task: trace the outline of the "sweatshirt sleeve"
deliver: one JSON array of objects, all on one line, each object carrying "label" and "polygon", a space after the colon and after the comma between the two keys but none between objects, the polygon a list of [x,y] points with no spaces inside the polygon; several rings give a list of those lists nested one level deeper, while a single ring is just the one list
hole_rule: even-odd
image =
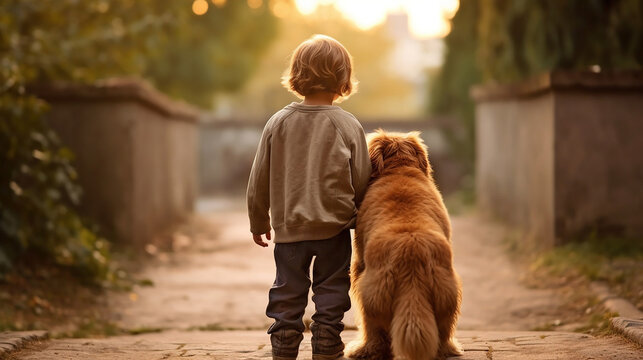
[{"label": "sweatshirt sleeve", "polygon": [[268,126],[266,126],[263,131],[256,155],[255,156],[251,171],[246,195],[250,225],[250,231],[254,234],[263,234],[267,233],[271,230],[269,212],[270,199],[269,192],[270,164],[271,136]]},{"label": "sweatshirt sleeve", "polygon": [[355,202],[358,209],[363,199],[370,179],[371,169],[371,164],[363,128],[359,127],[358,135],[355,140],[352,150],[351,168],[352,184],[355,191]]}]

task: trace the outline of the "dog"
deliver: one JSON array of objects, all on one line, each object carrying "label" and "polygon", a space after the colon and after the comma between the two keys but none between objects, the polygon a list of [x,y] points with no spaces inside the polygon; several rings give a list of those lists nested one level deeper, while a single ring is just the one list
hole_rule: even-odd
[{"label": "dog", "polygon": [[434,182],[426,148],[417,131],[406,134],[385,132],[380,129],[369,137],[368,144],[372,170],[370,183],[358,213],[354,244],[354,256],[351,268],[352,292],[362,321],[359,327],[361,338],[347,354],[352,359],[434,359],[463,354],[460,345],[453,337],[461,303],[461,287],[459,279],[453,268],[451,242],[451,228],[448,214],[441,195]]}]

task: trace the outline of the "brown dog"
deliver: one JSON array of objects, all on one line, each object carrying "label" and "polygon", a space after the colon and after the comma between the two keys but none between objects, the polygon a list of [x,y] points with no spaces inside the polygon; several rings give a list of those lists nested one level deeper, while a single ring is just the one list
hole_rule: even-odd
[{"label": "brown dog", "polygon": [[348,356],[355,359],[433,359],[462,354],[459,345],[453,337],[461,301],[461,286],[452,265],[452,252],[450,242],[451,230],[448,215],[441,196],[434,183],[425,147],[417,132],[407,134],[389,133],[379,130],[369,139],[369,151],[373,171],[370,185],[359,210],[356,229],[355,251],[351,272],[353,294],[362,317],[361,331],[362,341]]}]

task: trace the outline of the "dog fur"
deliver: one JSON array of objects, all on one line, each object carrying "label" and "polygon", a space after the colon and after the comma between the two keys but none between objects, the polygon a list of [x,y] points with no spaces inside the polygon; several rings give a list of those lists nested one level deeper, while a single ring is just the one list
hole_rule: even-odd
[{"label": "dog fur", "polygon": [[440,194],[434,183],[426,149],[418,132],[403,134],[378,131],[369,138],[369,153],[372,165],[371,182],[360,208],[357,220],[354,257],[351,269],[352,290],[361,320],[360,328],[361,338],[347,355],[354,359],[433,359],[462,354],[459,343],[453,337],[461,302],[461,286],[452,264],[451,229],[447,211]]}]

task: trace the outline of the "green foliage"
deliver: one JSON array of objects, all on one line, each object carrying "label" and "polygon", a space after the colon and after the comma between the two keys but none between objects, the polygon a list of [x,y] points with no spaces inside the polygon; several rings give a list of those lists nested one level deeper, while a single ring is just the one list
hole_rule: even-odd
[{"label": "green foliage", "polygon": [[143,25],[135,19],[137,14],[132,8],[132,2],[120,1],[129,17],[124,20],[134,24],[130,30],[124,30],[123,20],[110,13],[110,6],[98,1],[79,2],[70,0],[31,2],[27,1],[7,0],[0,4],[0,84],[0,157],[2,164],[0,171],[0,270],[7,270],[15,259],[26,254],[37,254],[57,264],[74,268],[88,281],[102,281],[110,278],[108,243],[96,235],[78,215],[74,209],[80,202],[81,191],[76,182],[77,175],[72,165],[72,154],[64,147],[42,118],[46,108],[45,103],[27,93],[26,86],[31,82],[57,79],[92,80],[104,74],[135,71],[139,69],[134,59],[137,47],[131,36]]},{"label": "green foliage", "polygon": [[479,60],[485,81],[503,82],[520,80],[530,76],[554,69],[586,70],[595,65],[604,70],[639,69],[643,66],[643,3],[638,0],[545,0],[541,1],[519,0],[482,0],[478,27],[479,31]]},{"label": "green foliage", "polygon": [[191,14],[190,1],[122,0],[43,0],[39,1],[3,0],[0,4],[0,272],[9,269],[15,259],[26,254],[39,254],[59,265],[72,267],[90,281],[111,280],[114,276],[109,265],[109,247],[75,211],[81,196],[72,162],[72,155],[48,127],[42,116],[46,111],[46,104],[28,93],[28,85],[35,82],[62,80],[86,82],[110,76],[145,74],[153,82],[173,95],[205,105],[216,91],[234,89],[244,81],[271,35],[272,18],[266,10],[252,10],[240,7],[239,2],[230,2],[224,9],[213,9],[205,16],[197,19]]},{"label": "green foliage", "polygon": [[[539,253],[531,262],[530,273],[540,278],[547,277],[553,278],[557,284],[566,283],[572,283],[576,284],[597,281],[607,284],[612,292],[626,299],[639,308],[643,305],[643,251],[643,242],[636,238],[602,237],[592,234],[587,237],[580,238],[574,242]],[[609,319],[617,314],[601,311],[597,304],[590,304],[591,308],[599,309],[587,319],[586,324],[574,331],[589,332],[596,334],[605,334],[611,332]]]},{"label": "green foliage", "polygon": [[461,0],[459,10],[452,20],[452,32],[445,38],[446,50],[443,66],[435,78],[431,79],[431,88],[428,113],[450,116],[458,122],[444,129],[444,133],[447,138],[456,157],[463,161],[467,167],[469,173],[473,173],[473,168],[475,152],[475,141],[474,105],[469,96],[469,88],[480,81],[480,74],[475,63],[477,47],[477,32],[476,21],[479,16],[480,8],[478,0]]},{"label": "green foliage", "polygon": [[576,332],[587,333],[593,334],[594,336],[603,335],[603,336],[616,334],[611,324],[611,319],[615,317],[619,316],[619,314],[614,312],[605,311],[605,312],[594,313],[590,318],[587,324],[584,325],[573,330]]},{"label": "green foliage", "polygon": [[48,0],[36,1],[4,0],[0,6],[0,25],[3,47],[3,68],[19,67],[20,77],[14,81],[29,81],[64,80],[89,81],[110,76],[135,75],[143,76],[169,95],[206,107],[211,106],[213,95],[219,91],[236,90],[248,79],[262,54],[275,36],[276,22],[266,6],[251,10],[243,1],[230,1],[222,8],[213,6],[205,15],[197,16],[192,13],[189,1],[121,0]]},{"label": "green foliage", "polygon": [[600,237],[593,235],[576,242],[572,242],[543,253],[531,265],[535,268],[544,268],[556,275],[577,273],[586,277],[591,280],[601,280],[611,282],[621,282],[627,277],[633,278],[635,273],[641,271],[643,256],[643,243],[636,239],[629,239],[613,237]]},{"label": "green foliage", "polygon": [[36,252],[53,259],[55,263],[76,268],[86,279],[106,279],[109,273],[109,252],[107,242],[94,234],[78,216],[71,206],[77,205],[80,199],[81,191],[76,182],[77,175],[71,163],[71,153],[60,145],[58,138],[44,125],[41,115],[45,105],[33,97],[4,94],[0,98],[0,146],[3,164],[0,174],[0,199],[3,205],[0,209],[0,251],[4,260],[0,266],[6,270],[11,264],[11,260],[28,251]]},{"label": "green foliage", "polygon": [[160,31],[170,20],[167,15],[147,14],[145,6],[150,0],[114,0],[110,1],[92,0],[52,0],[36,1],[4,0],[0,6],[0,26],[2,39],[3,67],[3,81],[9,81],[2,86],[12,85],[11,89],[20,91],[17,87],[32,81],[63,80],[88,81],[111,75],[135,74],[144,70],[144,54],[158,44],[158,36],[149,36]]},{"label": "green foliage", "polygon": [[452,22],[452,31],[445,39],[447,50],[443,67],[432,83],[428,111],[433,114],[449,115],[457,122],[444,130],[455,152],[469,167],[469,171],[473,173],[475,146],[474,104],[469,95],[470,87],[481,82],[508,82],[521,80],[551,70],[588,70],[596,65],[603,71],[616,70],[639,69],[643,68],[643,2],[636,0],[461,0],[459,9]]},{"label": "green foliage", "polygon": [[144,74],[161,90],[171,95],[205,107],[211,107],[213,102],[213,93],[217,91],[237,91],[253,73],[261,56],[266,50],[276,34],[276,23],[267,6],[252,10],[248,8],[245,1],[228,1],[225,7],[219,8],[212,6],[208,12],[201,16],[195,16],[185,2],[184,1],[159,2],[171,17],[172,29],[166,29],[150,60],[146,62]]}]

